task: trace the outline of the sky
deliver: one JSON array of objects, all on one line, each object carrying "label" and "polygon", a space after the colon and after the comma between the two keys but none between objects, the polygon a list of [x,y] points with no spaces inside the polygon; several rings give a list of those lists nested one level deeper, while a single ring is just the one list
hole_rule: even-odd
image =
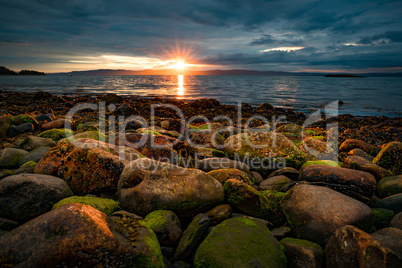
[{"label": "sky", "polygon": [[182,60],[189,68],[200,70],[213,69],[244,69],[301,72],[349,72],[354,73],[377,72],[402,72],[402,1],[379,1],[341,0],[337,1],[289,0],[142,0],[121,0],[117,1],[103,0],[62,0],[0,0],[0,65],[14,70],[31,69],[47,72],[55,72],[102,69],[120,69],[135,70],[168,68]]}]

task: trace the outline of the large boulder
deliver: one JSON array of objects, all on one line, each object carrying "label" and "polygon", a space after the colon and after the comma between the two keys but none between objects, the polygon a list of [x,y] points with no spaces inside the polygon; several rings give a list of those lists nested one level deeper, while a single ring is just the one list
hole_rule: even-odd
[{"label": "large boulder", "polygon": [[73,203],[78,203],[88,205],[106,214],[106,215],[110,215],[119,209],[119,205],[117,201],[111,199],[87,196],[72,196],[63,199],[55,204],[54,204],[52,209],[55,209],[66,204]]},{"label": "large boulder", "polygon": [[389,171],[379,166],[374,164],[370,161],[365,159],[358,156],[349,156],[344,160],[343,164],[345,168],[347,168],[359,170],[367,172],[372,174],[376,179],[378,181],[385,177],[392,175],[393,174]]},{"label": "large boulder", "polygon": [[39,134],[38,136],[44,138],[48,138],[56,142],[64,138],[66,138],[74,135],[74,131],[70,129],[66,129],[62,128],[64,129],[53,129],[47,130]]},{"label": "large boulder", "polygon": [[188,218],[205,211],[223,202],[224,196],[224,191],[221,184],[203,171],[195,169],[187,169],[177,166],[145,158],[141,158],[134,161],[127,165],[121,175],[118,185],[118,197],[122,208],[139,215],[144,216],[152,211],[160,209],[173,211],[180,217]]},{"label": "large boulder", "polygon": [[367,197],[370,197],[374,194],[376,185],[376,181],[375,177],[371,174],[366,172],[343,168],[330,166],[318,165],[311,165],[306,167],[300,175],[298,179],[302,181],[317,182],[322,182],[332,184],[336,184],[350,186],[352,191],[354,188],[357,192],[362,194]]},{"label": "large boulder", "polygon": [[280,201],[284,194],[282,193],[271,192],[267,195],[254,189],[254,188],[240,181],[234,179],[230,179],[225,182],[224,186],[226,197],[227,202],[232,206],[238,210],[249,215],[259,218],[267,220],[271,222],[276,225],[280,225],[287,221],[285,218],[280,205]]},{"label": "large boulder", "polygon": [[28,162],[32,161],[36,163],[40,161],[44,156],[50,148],[51,147],[42,147],[35,149],[21,157],[19,161],[20,161],[20,165],[23,165]]},{"label": "large boulder", "polygon": [[122,160],[118,157],[97,147],[91,148],[85,148],[75,147],[62,161],[57,173],[59,177],[66,181],[70,186],[74,193],[78,195],[95,194],[106,192],[115,192],[117,188],[117,184],[126,162]]},{"label": "large boulder", "polygon": [[0,217],[4,217],[16,220],[22,222],[29,220],[51,210],[53,205],[59,201],[74,194],[66,183],[59,178],[47,175],[27,174],[20,174],[18,175],[8,176],[0,181]]},{"label": "large boulder", "polygon": [[277,268],[286,267],[286,258],[281,246],[263,222],[241,217],[237,217],[226,220],[216,226],[201,244],[196,253],[193,266],[196,268],[201,267],[209,267],[213,268],[224,267],[252,267]]},{"label": "large boulder", "polygon": [[375,158],[373,161],[373,163],[382,167],[386,169],[391,170],[394,174],[398,174],[402,173],[402,144],[401,142],[393,141],[395,142],[388,143],[379,153]]},{"label": "large boulder", "polygon": [[402,267],[402,262],[395,253],[388,248],[383,246],[380,242],[367,233],[355,227],[355,226],[348,225],[337,229],[327,244],[325,249],[326,255],[326,266],[330,268],[345,267]]},{"label": "large boulder", "polygon": [[374,215],[372,211],[368,206],[361,202],[328,188],[324,187],[308,185],[300,185],[292,188],[281,201],[282,207],[288,221],[294,232],[299,238],[304,239],[323,245],[327,242],[332,234],[340,227],[350,224],[352,224],[364,230],[370,230],[374,222]]},{"label": "large boulder", "polygon": [[0,256],[5,256],[11,266],[24,267],[138,267],[163,267],[163,263],[159,245],[154,234],[149,232],[147,228],[138,224],[130,227],[134,232],[127,234],[127,239],[117,231],[123,231],[122,226],[116,225],[103,213],[87,205],[73,203],[65,205],[38,217],[6,234],[0,238]]},{"label": "large boulder", "polygon": [[399,176],[393,176],[384,178],[380,180],[377,184],[377,190],[376,188],[379,198],[383,198],[396,194],[402,193],[402,175],[397,175]]},{"label": "large boulder", "polygon": [[285,166],[293,167],[297,169],[301,166],[305,159],[304,153],[282,134],[275,132],[249,132],[230,136],[225,142],[225,147],[228,154],[231,158],[242,160],[249,158],[254,167],[250,167],[266,176],[273,171],[284,167]]},{"label": "large boulder", "polygon": [[371,234],[374,238],[378,240],[384,246],[390,249],[402,260],[402,230],[393,227],[389,227],[377,231]]}]

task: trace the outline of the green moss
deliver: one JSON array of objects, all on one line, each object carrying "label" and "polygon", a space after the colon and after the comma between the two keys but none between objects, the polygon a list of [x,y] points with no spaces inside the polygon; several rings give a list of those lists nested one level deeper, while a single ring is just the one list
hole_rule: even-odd
[{"label": "green moss", "polygon": [[156,135],[158,136],[163,135],[158,132],[149,130],[143,130],[141,131],[140,132],[140,133],[147,134]]},{"label": "green moss", "polygon": [[206,124],[199,126],[198,129],[209,129],[209,125],[207,124]]},{"label": "green moss", "polygon": [[394,212],[393,211],[388,212],[380,209],[373,208],[372,210],[374,214],[376,223],[377,222],[379,221],[384,222],[390,222],[394,216]]},{"label": "green moss", "polygon": [[50,129],[39,134],[38,136],[43,138],[47,138],[51,139],[56,142],[60,140],[61,139],[74,135],[74,131],[69,129]]},{"label": "green moss", "polygon": [[309,166],[310,165],[316,164],[321,165],[326,165],[330,166],[339,167],[341,166],[340,162],[337,162],[329,160],[319,160],[315,161],[308,161],[302,164],[301,169],[303,169]]},{"label": "green moss", "polygon": [[37,163],[33,161],[30,161],[25,163],[20,167],[30,166],[31,169],[35,169],[33,168],[35,167]]},{"label": "green moss", "polygon": [[[163,266],[164,261],[163,260],[163,256],[161,250],[160,245],[157,238],[156,234],[147,226],[141,222],[139,222],[140,224],[141,225],[147,228],[149,232],[149,236],[144,236],[143,238],[146,245],[156,254],[158,261],[161,266]],[[149,267],[155,267],[153,262],[151,261],[149,261]]]},{"label": "green moss", "polygon": [[323,250],[320,245],[317,244],[310,241],[304,240],[302,239],[292,238],[288,237],[290,238],[285,238],[280,241],[281,244],[286,243],[284,242],[301,246],[305,248],[320,251],[323,255]]},{"label": "green moss", "polygon": [[144,220],[143,224],[152,229],[154,229],[163,225],[167,222],[167,221],[166,217],[168,216],[170,212],[165,210],[157,210],[148,214],[144,219]]},{"label": "green moss", "polygon": [[72,203],[79,203],[91,206],[96,209],[108,215],[112,215],[111,214],[119,209],[119,204],[118,202],[111,199],[101,198],[95,197],[77,196],[73,196],[64,199],[55,204],[52,209],[55,209],[65,204]]},{"label": "green moss", "polygon": [[324,136],[313,136],[314,140],[315,139],[323,140],[324,138]]},{"label": "green moss", "polygon": [[306,133],[310,135],[315,135],[316,133],[316,131],[312,130],[305,130]]}]

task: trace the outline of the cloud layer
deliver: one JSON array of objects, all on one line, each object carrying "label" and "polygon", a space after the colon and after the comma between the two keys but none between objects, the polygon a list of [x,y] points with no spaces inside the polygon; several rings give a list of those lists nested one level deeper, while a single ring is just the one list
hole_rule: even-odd
[{"label": "cloud layer", "polygon": [[[0,0],[0,64],[14,69],[33,68],[45,71],[78,70],[110,67],[104,61],[95,63],[89,59],[110,55],[125,57],[158,59],[164,61],[177,56],[191,58],[192,62],[208,65],[212,68],[245,68],[249,69],[297,71],[310,70],[380,70],[388,71],[402,66],[402,30],[402,1],[318,1],[274,0],[270,1],[256,0],[247,1],[239,0],[173,0],[169,1],[159,0],[136,1],[130,0],[111,1],[101,0],[72,1],[20,0],[7,1]],[[302,49],[276,49],[293,47]],[[124,61],[118,67],[125,68]],[[137,65],[130,64],[127,69]]]}]

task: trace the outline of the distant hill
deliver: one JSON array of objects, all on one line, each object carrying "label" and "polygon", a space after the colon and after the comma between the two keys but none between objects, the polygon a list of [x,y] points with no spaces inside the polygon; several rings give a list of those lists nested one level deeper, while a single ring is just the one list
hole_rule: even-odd
[{"label": "distant hill", "polygon": [[0,75],[45,75],[45,73],[32,70],[22,70],[19,72],[18,73],[3,66],[0,66]]},{"label": "distant hill", "polygon": [[[72,76],[95,75],[176,75],[180,74],[189,75],[245,75],[270,76],[324,76],[327,74],[320,73],[298,72],[265,71],[261,71],[242,69],[220,70],[212,70],[200,71],[188,70],[182,73],[180,73],[175,70],[168,69],[146,70],[139,71],[118,69],[100,69],[98,70],[77,71],[58,73],[49,73],[46,75],[65,75]],[[370,77],[378,76],[389,77],[402,77],[402,73],[366,73],[364,74],[341,74],[345,77],[363,76]],[[329,77],[333,76],[330,73]]]}]

